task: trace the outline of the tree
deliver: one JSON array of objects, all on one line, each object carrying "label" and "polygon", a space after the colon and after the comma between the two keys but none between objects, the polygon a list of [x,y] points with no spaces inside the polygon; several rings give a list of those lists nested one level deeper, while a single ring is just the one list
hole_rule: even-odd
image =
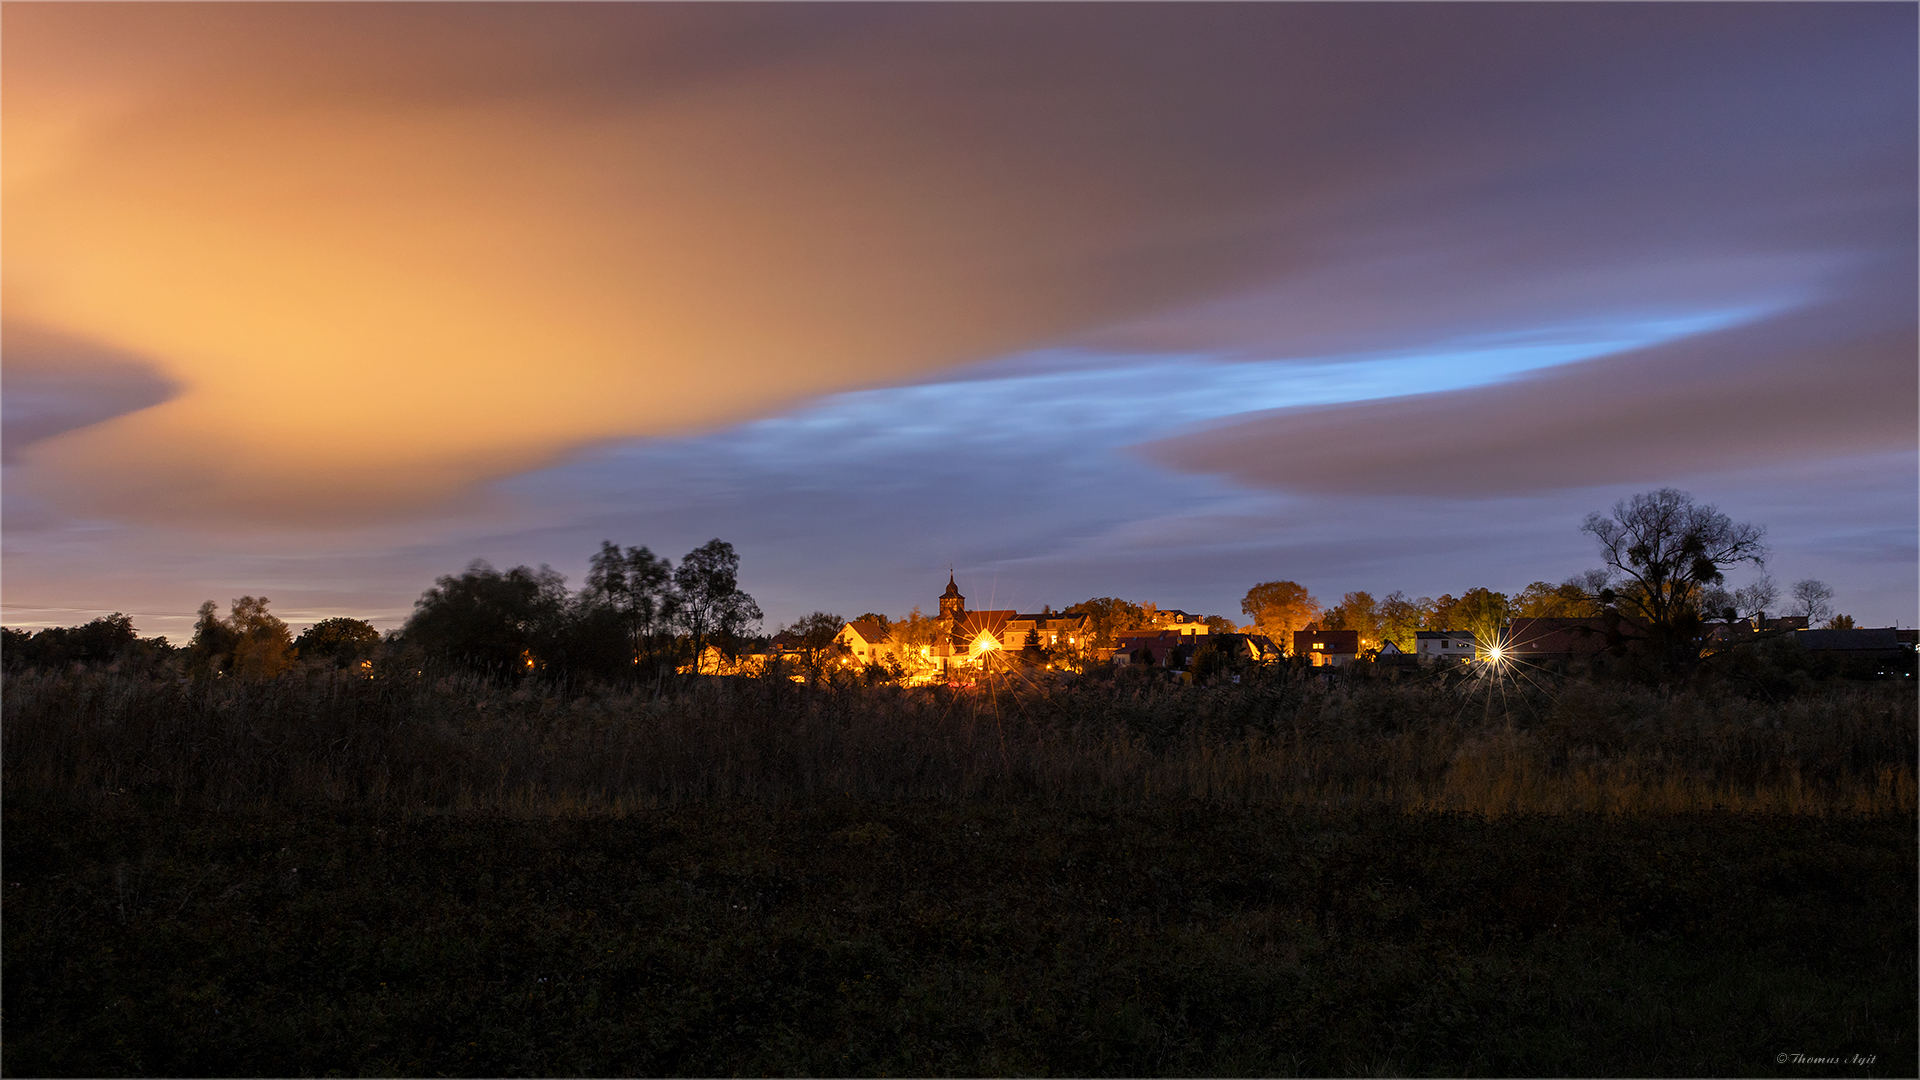
[{"label": "tree", "polygon": [[559,657],[561,638],[569,623],[568,598],[564,577],[544,565],[537,571],[521,565],[502,573],[483,560],[476,560],[459,576],[443,576],[415,602],[415,610],[402,631],[403,640],[419,646],[429,656],[495,675],[524,675]]},{"label": "tree", "polygon": [[816,680],[831,659],[849,654],[850,650],[836,639],[847,622],[837,614],[815,611],[784,628],[783,632],[793,637],[802,663],[811,678]]},{"label": "tree", "polygon": [[1297,582],[1281,580],[1257,584],[1248,591],[1241,604],[1241,610],[1253,619],[1261,632],[1275,639],[1287,653],[1291,654],[1293,633],[1305,628],[1320,615],[1320,604]]},{"label": "tree", "polygon": [[1204,622],[1208,627],[1210,635],[1228,634],[1237,632],[1237,626],[1232,620],[1223,616],[1209,615],[1204,617]]},{"label": "tree", "polygon": [[1520,618],[1566,618],[1596,616],[1601,612],[1579,580],[1570,580],[1556,586],[1540,580],[1532,583],[1510,600],[1510,616]]},{"label": "tree", "polygon": [[311,660],[326,660],[338,667],[345,668],[370,658],[382,639],[379,631],[366,621],[344,617],[333,617],[315,623],[293,641],[293,647],[301,657]]},{"label": "tree", "polygon": [[1850,616],[1843,614],[1836,614],[1826,621],[1823,627],[1824,629],[1849,630],[1856,628],[1855,620]]},{"label": "tree", "polygon": [[889,625],[890,638],[896,645],[896,655],[904,670],[911,671],[932,666],[933,662],[928,654],[940,630],[940,620],[923,617],[919,606],[914,606],[907,618]]},{"label": "tree", "polygon": [[136,650],[139,640],[129,616],[116,612],[76,627],[48,627],[31,634],[21,630],[8,630],[6,663],[9,667],[30,666],[58,669],[75,663],[104,665],[114,663]]},{"label": "tree", "polygon": [[1083,614],[1087,616],[1087,644],[1089,648],[1111,648],[1119,634],[1146,627],[1149,621],[1149,610],[1153,605],[1139,605],[1109,596],[1091,599],[1069,607],[1065,614]]},{"label": "tree", "polygon": [[1486,649],[1502,644],[1502,636],[1509,614],[1509,602],[1505,594],[1482,588],[1473,588],[1464,593],[1452,611],[1455,627],[1472,633],[1479,648]]},{"label": "tree", "polygon": [[1344,594],[1341,603],[1326,612],[1321,629],[1357,631],[1362,653],[1378,649],[1383,635],[1382,620],[1377,602],[1369,592],[1357,591]]},{"label": "tree", "polygon": [[673,576],[680,602],[680,619],[689,636],[697,674],[704,649],[710,643],[718,644],[724,651],[732,652],[738,638],[749,626],[762,618],[762,613],[751,596],[738,588],[738,557],[731,544],[716,538],[686,554]]},{"label": "tree", "polygon": [[230,671],[236,678],[250,682],[271,680],[290,668],[297,656],[288,626],[268,611],[269,598],[245,596],[233,601],[228,622],[236,637]]},{"label": "tree", "polygon": [[1792,586],[1792,595],[1795,603],[1794,612],[1806,618],[1808,626],[1814,626],[1826,620],[1832,613],[1831,601],[1836,593],[1830,586],[1816,579],[1805,579]]},{"label": "tree", "polygon": [[1764,530],[1751,524],[1736,523],[1712,506],[1696,503],[1691,495],[1670,487],[1617,501],[1610,514],[1589,513],[1581,528],[1597,540],[1605,566],[1600,601],[1619,607],[1646,625],[1650,646],[1673,662],[1698,658],[1695,642],[1700,627],[1703,592],[1723,581],[1726,569],[1743,562],[1765,565]]},{"label": "tree", "polygon": [[1423,625],[1424,612],[1420,603],[1408,600],[1402,592],[1396,590],[1388,595],[1379,605],[1382,640],[1391,641],[1403,652],[1414,652],[1417,646],[1416,635]]},{"label": "tree", "polygon": [[215,601],[207,600],[200,606],[193,636],[188,646],[186,662],[188,674],[196,678],[211,678],[224,673],[230,664],[237,640],[235,633],[219,616]]},{"label": "tree", "polygon": [[599,552],[590,558],[589,572],[581,592],[578,618],[591,626],[581,628],[589,640],[608,630],[622,641],[622,655],[607,667],[623,667],[629,672],[645,658],[671,656],[670,630],[679,605],[669,560],[657,557],[645,546],[622,549],[610,541],[603,541]]},{"label": "tree", "polygon": [[1778,589],[1770,576],[1762,574],[1747,586],[1730,591],[1719,584],[1703,589],[1699,605],[1702,618],[1711,621],[1720,621],[1730,625],[1746,620],[1762,620],[1778,599]]}]

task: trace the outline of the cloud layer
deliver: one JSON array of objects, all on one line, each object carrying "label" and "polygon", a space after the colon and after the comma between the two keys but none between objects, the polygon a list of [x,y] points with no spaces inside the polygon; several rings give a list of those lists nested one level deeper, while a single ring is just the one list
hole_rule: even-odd
[{"label": "cloud layer", "polygon": [[[850,521],[913,560],[1033,565],[1088,592],[1125,592],[1118,575],[1215,592],[1276,562],[1345,582],[1360,556],[1394,559],[1394,535],[1488,520],[1477,551],[1626,484],[1803,475],[1784,504],[1821,505],[1874,552],[1913,546],[1881,518],[1915,463],[1916,12],[1901,5],[81,5],[10,6],[0,45],[8,606],[115,604],[104,582],[187,612],[204,595],[278,590],[322,608],[403,614],[420,578],[484,553],[502,563],[561,557],[605,534],[679,551],[721,532],[809,582],[859,583],[876,562],[839,539]],[[1833,506],[1836,462],[1870,463],[1873,505]],[[797,608],[843,603],[787,584]]]}]

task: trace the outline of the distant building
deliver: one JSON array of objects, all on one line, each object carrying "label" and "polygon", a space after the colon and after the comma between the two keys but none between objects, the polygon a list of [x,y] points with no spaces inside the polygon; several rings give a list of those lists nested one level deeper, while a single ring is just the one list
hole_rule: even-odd
[{"label": "distant building", "polygon": [[898,646],[893,640],[889,630],[870,620],[855,620],[845,624],[835,639],[836,644],[846,648],[853,659],[861,665],[881,664],[898,659]]},{"label": "distant building", "polygon": [[1384,668],[1410,668],[1418,665],[1418,657],[1416,653],[1401,650],[1394,641],[1388,640],[1382,643],[1374,658],[1375,665]]},{"label": "distant building", "polygon": [[1359,632],[1351,630],[1304,630],[1293,633],[1293,655],[1307,657],[1312,666],[1344,666],[1353,662],[1359,655]]},{"label": "distant building", "polygon": [[1504,649],[1510,657],[1532,661],[1555,659],[1573,660],[1592,656],[1606,651],[1610,642],[1607,621],[1604,617],[1521,617],[1512,619]]},{"label": "distant building", "polygon": [[1889,662],[1901,659],[1905,648],[1898,628],[1881,628],[1831,629],[1803,629],[1793,632],[1793,640],[1810,653],[1845,661]]},{"label": "distant building", "polygon": [[1208,634],[1210,629],[1203,618],[1178,609],[1155,609],[1148,614],[1153,628],[1174,632],[1186,636],[1198,636]]},{"label": "distant building", "polygon": [[1117,666],[1144,665],[1166,667],[1172,659],[1172,666],[1180,667],[1195,647],[1192,635],[1183,635],[1175,630],[1156,630],[1148,632],[1135,632],[1116,635],[1112,662]]},{"label": "distant building", "polygon": [[1001,647],[1010,650],[1080,645],[1089,616],[1082,614],[1042,613],[1017,614],[1007,621]]},{"label": "distant building", "polygon": [[1451,630],[1417,631],[1415,655],[1418,663],[1431,664],[1445,660],[1456,661],[1469,661],[1474,657],[1477,646],[1475,636],[1471,631]]}]

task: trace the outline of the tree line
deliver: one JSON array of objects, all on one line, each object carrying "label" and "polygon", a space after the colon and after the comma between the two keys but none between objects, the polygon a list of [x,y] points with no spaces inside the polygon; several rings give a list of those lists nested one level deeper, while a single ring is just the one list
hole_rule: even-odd
[{"label": "tree line", "polygon": [[[371,668],[377,655],[398,666],[453,666],[494,676],[542,675],[615,681],[658,680],[688,667],[701,672],[712,654],[735,656],[766,641],[752,636],[763,614],[738,583],[738,557],[731,545],[717,538],[685,554],[678,566],[644,548],[602,542],[580,591],[569,592],[564,577],[545,565],[498,570],[482,559],[434,582],[401,629],[385,637],[362,619],[325,619],[295,637],[261,597],[238,597],[223,617],[211,600],[201,606],[191,642],[177,650],[164,638],[138,639],[129,617],[116,612],[79,627],[6,631],[0,647],[8,667],[114,663],[173,664],[189,677],[267,681],[299,665]],[[1714,626],[1761,620],[1781,602],[1780,590],[1765,572],[1738,589],[1727,588],[1726,572],[1744,563],[1765,569],[1764,528],[1737,522],[1686,493],[1668,488],[1624,498],[1607,513],[1590,513],[1580,528],[1596,541],[1603,565],[1556,584],[1537,580],[1513,595],[1482,587],[1435,598],[1353,591],[1327,606],[1296,580],[1270,580],[1251,586],[1240,604],[1246,626],[1214,614],[1205,619],[1211,633],[1261,633],[1288,650],[1298,630],[1352,630],[1369,653],[1389,642],[1409,652],[1421,630],[1464,630],[1492,642],[1512,618],[1621,616],[1637,626],[1644,648],[1671,664],[1698,659],[1702,637]],[[1155,605],[1110,597],[1092,597],[1061,612],[1086,616],[1086,632],[1071,648],[1050,649],[1046,659],[1078,668],[1129,632],[1154,629],[1162,619]],[[816,675],[838,651],[834,641],[846,619],[818,610],[781,629],[785,649]],[[1808,578],[1790,587],[1790,611],[1812,625],[1850,629],[1853,619],[1831,612],[1832,588]],[[903,620],[872,612],[861,614],[910,654],[951,628],[915,609]]]},{"label": "tree line", "polygon": [[299,666],[349,668],[441,666],[506,677],[528,675],[625,681],[669,675],[712,649],[736,653],[763,615],[752,597],[738,586],[738,556],[730,544],[717,538],[684,555],[678,566],[643,547],[623,548],[609,541],[593,556],[583,589],[570,593],[564,577],[546,565],[499,570],[479,559],[459,574],[442,576],[416,601],[413,613],[398,631],[384,636],[365,620],[341,617],[322,620],[295,637],[285,622],[270,613],[268,597],[237,597],[224,617],[211,599],[201,606],[191,640],[177,649],[164,638],[138,639],[129,617],[119,612],[73,628],[49,628],[33,633],[8,627],[0,647],[8,668],[139,662],[171,667],[187,678],[257,682],[273,679]]}]

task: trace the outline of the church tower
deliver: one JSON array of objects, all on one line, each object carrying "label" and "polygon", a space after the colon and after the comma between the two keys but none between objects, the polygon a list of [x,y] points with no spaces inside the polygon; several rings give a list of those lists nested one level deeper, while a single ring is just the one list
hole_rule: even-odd
[{"label": "church tower", "polygon": [[950,579],[946,589],[939,599],[940,618],[949,620],[953,620],[965,612],[964,604],[965,597],[960,593],[950,571]]}]

